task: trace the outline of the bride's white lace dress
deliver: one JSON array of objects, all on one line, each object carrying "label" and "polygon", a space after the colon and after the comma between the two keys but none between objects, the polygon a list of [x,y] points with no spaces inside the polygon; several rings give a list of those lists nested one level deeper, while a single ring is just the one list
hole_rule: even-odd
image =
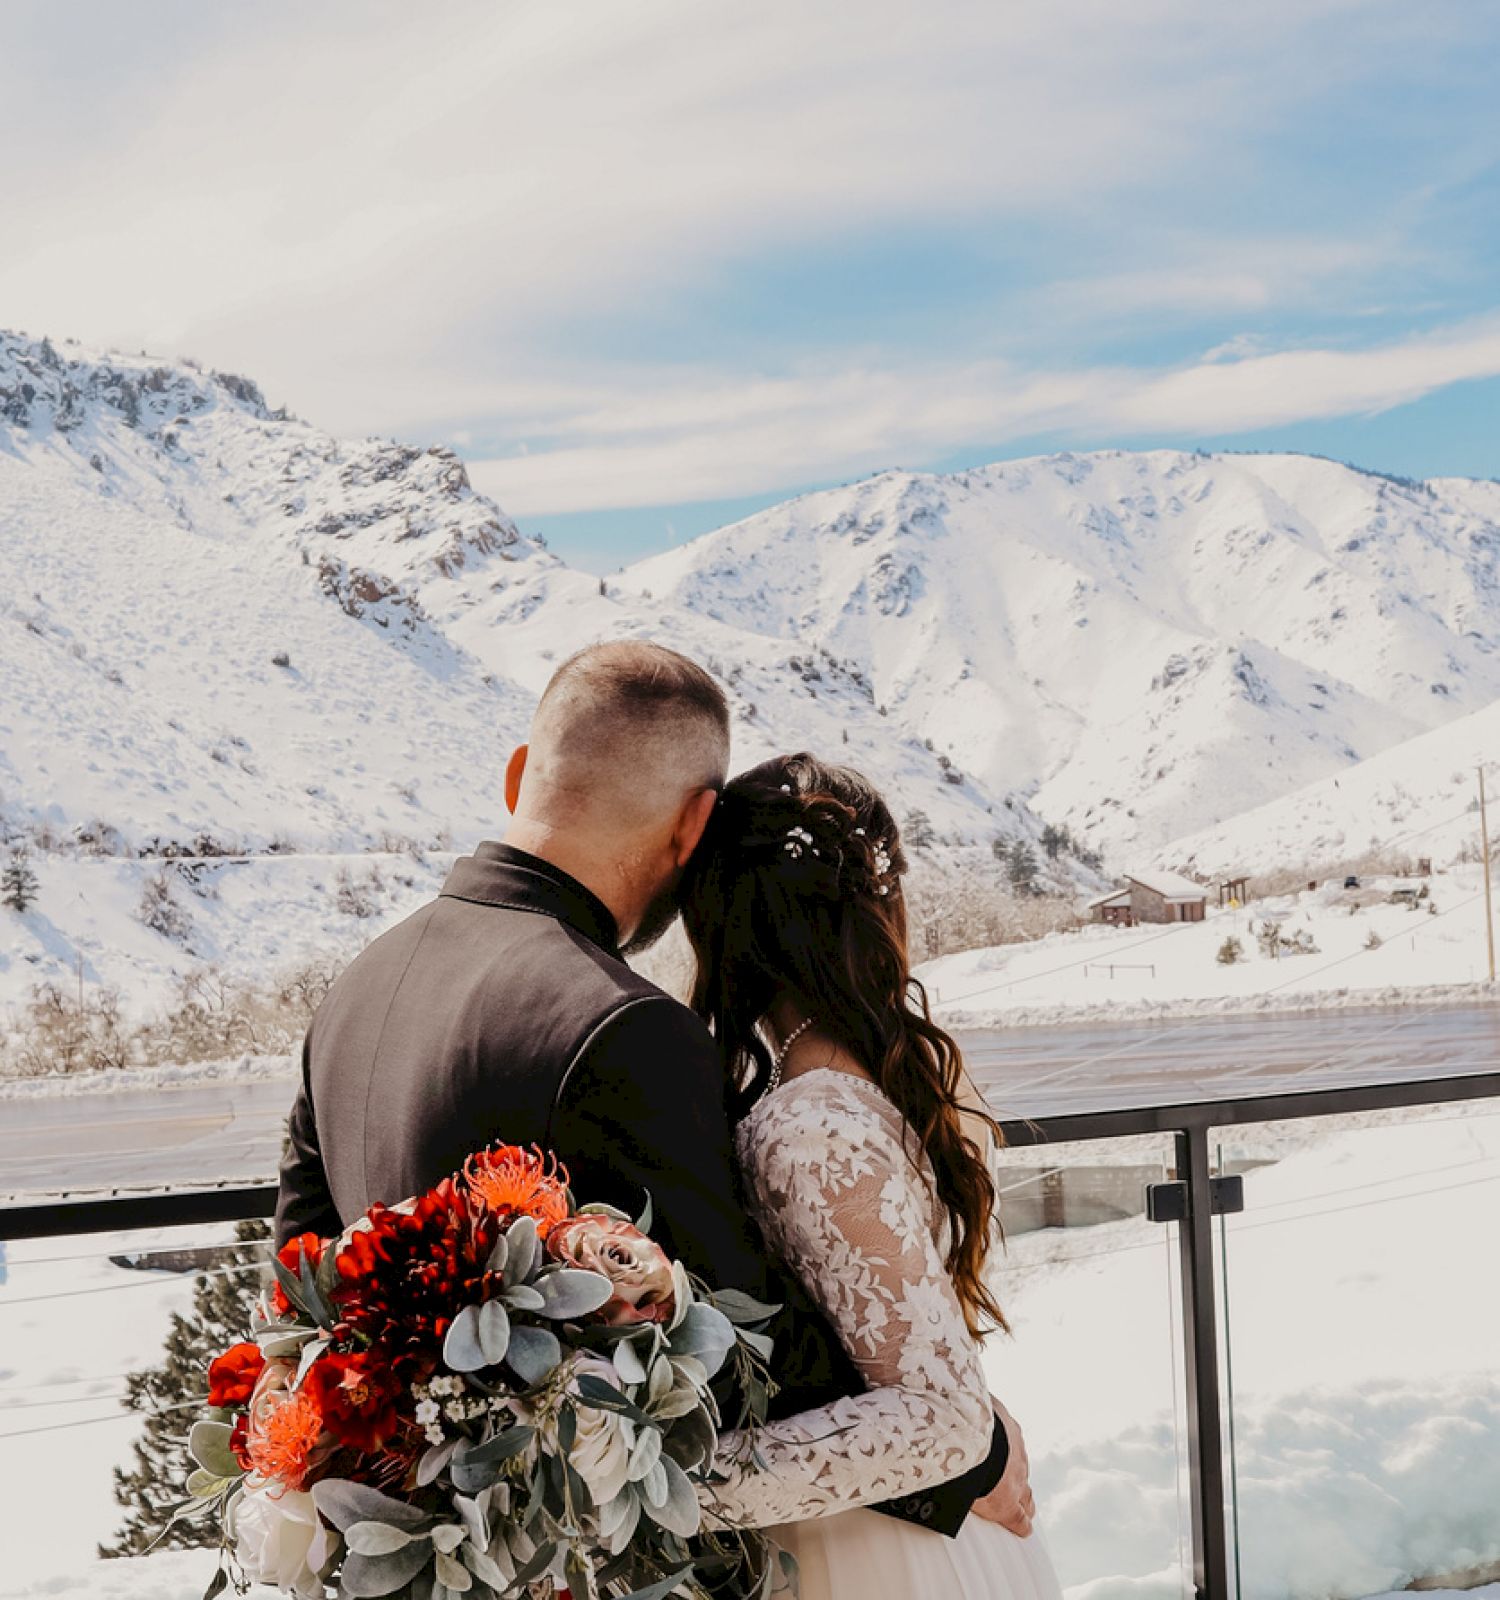
[{"label": "bride's white lace dress", "polygon": [[[756,1439],[765,1470],[739,1468],[717,1496],[727,1517],[740,1525],[767,1527],[799,1559],[801,1600],[878,1600],[942,1594],[945,1600],[1058,1600],[1060,1589],[1040,1534],[1023,1539],[971,1515],[957,1538],[862,1508],[956,1478],[986,1457],[992,1437],[992,1415],[977,1342],[969,1334],[945,1265],[946,1229],[941,1210],[908,1156],[901,1115],[875,1084],[824,1068],[794,1077],[758,1102],[738,1128],[738,1152],[761,1227],[826,1313],[870,1386],[869,1391],[769,1428]],[[731,1456],[739,1441],[731,1433],[724,1442]]]}]

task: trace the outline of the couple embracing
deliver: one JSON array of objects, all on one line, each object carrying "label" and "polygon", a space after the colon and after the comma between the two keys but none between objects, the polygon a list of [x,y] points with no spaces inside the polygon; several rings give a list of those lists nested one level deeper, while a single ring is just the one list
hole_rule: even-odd
[{"label": "couple embracing", "polygon": [[[634,1214],[650,1194],[662,1244],[692,1272],[775,1303],[777,1394],[751,1449],[728,1432],[704,1512],[734,1525],[766,1528],[798,1559],[802,1600],[868,1600],[936,1594],[955,1600],[1057,1600],[1058,1582],[1038,1536],[1020,1432],[984,1382],[979,1337],[1004,1321],[985,1271],[997,1227],[994,1161],[999,1132],[968,1084],[956,1045],[931,1019],[909,975],[898,829],[882,797],[856,773],[801,755],[773,759],[729,781],[729,716],[722,690],[700,666],[658,645],[625,641],[588,648],[559,668],[506,772],[507,836],[456,862],[438,898],[372,943],[335,984],[309,1030],[278,1204],[277,1238],[337,1234],[371,1205],[422,1191],[494,1140],[555,1150],[578,1189]],[[681,916],[697,962],[691,1007],[677,1003],[626,964]]]}]

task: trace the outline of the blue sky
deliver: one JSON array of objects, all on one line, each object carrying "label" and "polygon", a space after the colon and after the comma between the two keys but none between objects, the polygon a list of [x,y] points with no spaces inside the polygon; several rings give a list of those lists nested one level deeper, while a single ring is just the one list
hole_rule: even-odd
[{"label": "blue sky", "polygon": [[1179,446],[1311,450],[1410,475],[1500,475],[1500,131],[1492,68],[1500,53],[1500,11],[1485,3],[1269,0],[1239,9],[1179,0],[975,6],[967,0],[741,7],[695,0],[403,7],[381,3],[215,8],[155,0],[129,6],[11,4],[0,19],[0,58],[9,63],[0,325],[198,359],[251,374],[298,413],[335,430],[450,442],[471,460],[474,480],[565,556],[601,572],[799,491],[893,466],[934,470],[1058,448]]}]

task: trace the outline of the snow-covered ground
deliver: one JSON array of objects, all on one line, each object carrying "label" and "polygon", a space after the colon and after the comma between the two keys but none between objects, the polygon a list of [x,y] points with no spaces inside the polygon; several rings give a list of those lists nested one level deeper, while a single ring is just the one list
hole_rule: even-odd
[{"label": "snow-covered ground", "polygon": [[[1340,879],[1231,910],[1210,902],[1204,922],[1115,928],[1097,924],[1031,941],[969,951],[929,962],[918,970],[938,1008],[949,1022],[967,1027],[1180,1013],[1435,1000],[1445,987],[1482,983],[1487,975],[1482,866],[1458,862],[1428,879],[1364,878],[1358,890],[1344,890]],[[1266,921],[1280,922],[1284,938],[1307,933],[1317,953],[1268,956],[1262,950],[1256,932]],[[1426,884],[1430,896],[1415,909],[1388,901],[1391,887]],[[1239,939],[1242,958],[1227,966],[1216,958],[1228,938]]]},{"label": "snow-covered ground", "polygon": [[145,884],[162,866],[130,858],[53,855],[36,858],[33,864],[44,893],[40,903],[22,916],[0,907],[0,1024],[8,1006],[13,1016],[37,983],[58,982],[71,991],[79,980],[120,990],[129,1016],[138,1020],[171,1005],[179,978],[207,966],[254,985],[274,982],[309,963],[345,964],[371,937],[436,894],[454,855],[428,851],[418,856],[403,853],[317,854],[218,859],[168,867],[172,895],[187,925],[182,937],[170,940],[142,923],[138,912]]},{"label": "snow-covered ground", "polygon": [[[1326,1600],[1396,1591],[1418,1576],[1473,1582],[1500,1560],[1500,1278],[1489,1268],[1500,1223],[1500,1105],[1487,1102],[1434,1114],[1226,1132],[1224,1155],[1280,1156],[1246,1176],[1246,1212],[1228,1220],[1225,1239],[1240,1558],[1245,1600]],[[998,1280],[1016,1335],[990,1344],[989,1377],[1028,1431],[1042,1524],[1072,1600],[1162,1600],[1179,1595],[1187,1530],[1183,1483],[1186,1444],[1173,1342],[1176,1264],[1170,1229],[1137,1220],[1012,1238]],[[197,1600],[213,1558],[188,1555],[100,1565],[89,1556],[114,1523],[108,1468],[127,1454],[134,1421],[110,1418],[122,1373],[154,1358],[168,1309],[187,1304],[189,1283],[116,1269],[104,1257],[125,1240],[79,1239],[12,1246],[0,1303],[0,1532],[7,1554],[0,1596],[78,1595]],[[1052,1149],[1063,1165],[1167,1159],[1163,1139]],[[1030,1168],[1018,1160],[1008,1181],[1026,1183]]]}]

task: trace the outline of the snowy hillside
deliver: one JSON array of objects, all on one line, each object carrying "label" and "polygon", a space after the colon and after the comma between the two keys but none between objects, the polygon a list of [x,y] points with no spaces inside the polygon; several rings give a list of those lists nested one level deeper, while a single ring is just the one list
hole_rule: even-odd
[{"label": "snowy hillside", "polygon": [[[318,951],[342,955],[433,891],[449,853],[503,828],[499,773],[554,665],[573,649],[603,636],[650,636],[681,647],[722,675],[734,701],[738,760],[810,745],[878,772],[901,812],[926,811],[939,837],[984,851],[998,830],[1038,836],[1038,819],[946,767],[912,727],[882,716],[861,673],[818,649],[759,636],[619,590],[566,567],[470,488],[463,464],[447,450],[337,439],[270,407],[247,379],[0,334],[0,844],[27,843],[43,886],[36,908],[0,919],[0,1002],[23,998],[35,982],[78,975],[151,1003],[177,974],[205,961],[264,978]],[[142,927],[140,897],[163,859],[215,858],[169,869],[175,927]]]},{"label": "snowy hillside", "polygon": [[986,789],[1022,792],[1036,811],[1121,860],[1301,787],[1500,697],[1500,484],[1455,479],[1416,485],[1301,456],[1211,456],[1162,451],[1039,458],[942,476],[890,473],[847,488],[807,495],[627,570],[619,587],[658,605],[668,601],[760,639],[794,640],[853,664],[891,720],[931,738],[937,751]]},{"label": "snowy hillside", "polygon": [[[1496,703],[1403,742],[1352,767],[1234,817],[1232,821],[1173,840],[1161,855],[1184,870],[1209,874],[1278,865],[1355,861],[1363,854],[1381,852],[1428,857],[1435,863],[1482,859],[1476,767],[1484,765],[1488,802],[1500,802],[1500,703]],[[1500,825],[1500,812],[1490,810],[1491,844]]]}]

